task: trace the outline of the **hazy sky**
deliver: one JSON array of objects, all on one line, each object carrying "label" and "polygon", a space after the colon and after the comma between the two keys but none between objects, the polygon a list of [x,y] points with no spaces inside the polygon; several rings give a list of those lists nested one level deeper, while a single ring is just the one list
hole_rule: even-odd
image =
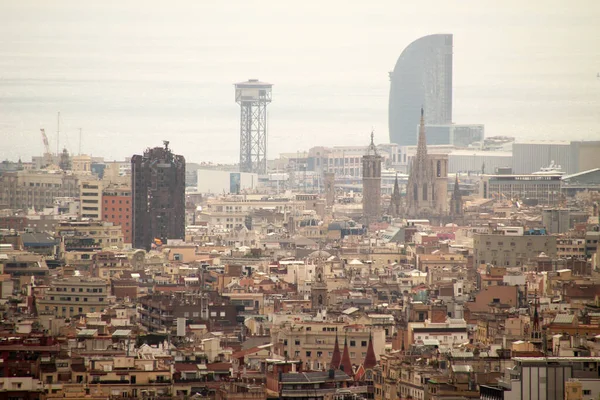
[{"label": "hazy sky", "polygon": [[0,159],[28,159],[43,152],[39,128],[45,128],[55,149],[57,111],[61,111],[61,147],[78,152],[78,129],[83,128],[82,152],[118,160],[168,139],[173,149],[191,161],[236,162],[239,154],[239,109],[234,100],[233,83],[255,77],[274,84],[273,102],[269,107],[269,159],[281,152],[293,152],[317,145],[366,145],[373,126],[377,142],[388,142],[387,116],[389,85],[388,75],[404,47],[420,36],[435,33],[454,33],[454,122],[486,124],[486,135],[508,135],[530,139],[600,139],[600,31],[600,1],[338,1],[176,1],[166,2],[130,1],[0,1]]}]

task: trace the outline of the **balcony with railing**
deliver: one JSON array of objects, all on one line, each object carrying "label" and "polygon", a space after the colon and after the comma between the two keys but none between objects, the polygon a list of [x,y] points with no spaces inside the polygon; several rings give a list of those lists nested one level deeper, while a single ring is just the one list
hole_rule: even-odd
[{"label": "balcony with railing", "polygon": [[302,389],[287,389],[283,388],[281,392],[281,398],[298,398],[296,397],[304,398],[319,397],[323,397],[327,395],[335,394],[338,389],[334,388],[318,388],[308,389],[310,388]]}]

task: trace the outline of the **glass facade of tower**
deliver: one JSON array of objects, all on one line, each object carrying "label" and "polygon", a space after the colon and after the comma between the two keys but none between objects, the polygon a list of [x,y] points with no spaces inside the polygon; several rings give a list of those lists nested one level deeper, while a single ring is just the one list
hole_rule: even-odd
[{"label": "glass facade of tower", "polygon": [[157,147],[146,150],[143,155],[135,155],[131,158],[132,176],[133,230],[132,229],[133,247],[149,250],[155,242],[166,243],[168,239],[185,239],[185,160],[183,156],[173,154],[165,142],[165,148]]},{"label": "glass facade of tower", "polygon": [[449,34],[436,34],[423,37],[413,42],[402,52],[393,71],[390,75],[391,85],[389,103],[389,122],[390,142],[400,145],[415,145],[417,141],[416,129],[419,124],[420,108],[424,107],[426,119],[425,124],[432,125],[450,124],[452,120],[452,76],[453,54],[453,36]]}]

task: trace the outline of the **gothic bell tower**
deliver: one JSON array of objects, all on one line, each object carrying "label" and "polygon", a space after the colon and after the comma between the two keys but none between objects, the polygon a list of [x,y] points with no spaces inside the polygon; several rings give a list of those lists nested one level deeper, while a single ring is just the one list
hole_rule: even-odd
[{"label": "gothic bell tower", "polygon": [[371,141],[366,154],[362,156],[363,177],[362,175],[363,197],[362,201],[363,211],[363,218],[367,224],[378,221],[381,216],[381,180],[382,156],[378,154],[377,149],[374,143],[374,134],[372,131],[371,136]]}]

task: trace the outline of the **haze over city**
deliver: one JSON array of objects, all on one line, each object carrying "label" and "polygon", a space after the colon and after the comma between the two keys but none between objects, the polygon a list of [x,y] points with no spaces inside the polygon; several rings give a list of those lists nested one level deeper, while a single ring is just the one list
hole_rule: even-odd
[{"label": "haze over city", "polygon": [[172,147],[190,161],[237,162],[239,148],[239,107],[234,100],[233,83],[255,78],[274,84],[269,114],[268,158],[318,145],[366,145],[372,128],[377,143],[389,143],[387,116],[390,83],[388,76],[402,50],[417,37],[435,33],[454,34],[454,123],[485,123],[486,136],[507,135],[518,139],[591,140],[600,138],[600,99],[599,2],[591,0],[573,3],[532,1],[464,2],[355,2],[339,1],[290,3],[274,1],[246,2],[173,2],[168,5],[149,2],[117,2],[35,1],[1,2],[0,9],[0,159],[27,160],[44,152],[38,129],[45,128],[54,147],[57,112],[61,111],[61,144],[72,153],[78,153],[80,127],[83,131],[82,152],[119,160],[168,138]]},{"label": "haze over city", "polygon": [[346,0],[150,1],[0,0],[0,400],[201,400],[600,400],[600,0],[552,1],[378,1]]}]

